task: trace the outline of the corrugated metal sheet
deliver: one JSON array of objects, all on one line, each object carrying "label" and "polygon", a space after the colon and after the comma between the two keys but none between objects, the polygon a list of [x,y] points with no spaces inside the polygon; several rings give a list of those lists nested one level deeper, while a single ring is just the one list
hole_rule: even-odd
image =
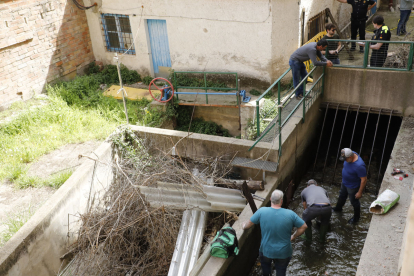
[{"label": "corrugated metal sheet", "polygon": [[178,209],[184,209],[197,208],[209,212],[220,212],[224,210],[231,211],[242,211],[246,205],[246,200],[241,195],[240,191],[231,189],[208,186],[194,186],[170,183],[158,182],[157,187],[149,187],[143,186],[139,188],[152,207],[169,206]]},{"label": "corrugated metal sheet", "polygon": [[148,19],[147,21],[149,37],[150,41],[154,73],[159,73],[159,66],[171,67],[171,63],[170,54],[167,31],[166,20],[158,20]]},{"label": "corrugated metal sheet", "polygon": [[168,276],[187,276],[194,266],[199,256],[206,224],[206,212],[198,210],[187,210],[183,212],[183,217],[178,236],[175,249],[169,271]]}]

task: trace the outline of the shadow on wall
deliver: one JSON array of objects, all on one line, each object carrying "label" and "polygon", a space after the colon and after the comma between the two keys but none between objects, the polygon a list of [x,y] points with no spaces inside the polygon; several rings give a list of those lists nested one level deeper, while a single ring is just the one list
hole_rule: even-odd
[{"label": "shadow on wall", "polygon": [[19,100],[26,100],[43,91],[46,84],[63,77],[72,79],[77,73],[81,73],[83,67],[94,60],[88,26],[85,12],[78,9],[72,1],[62,0],[49,0],[37,1],[33,0],[19,1],[9,1],[1,1],[0,16],[2,22],[0,26],[0,110],[7,107],[12,103]]}]

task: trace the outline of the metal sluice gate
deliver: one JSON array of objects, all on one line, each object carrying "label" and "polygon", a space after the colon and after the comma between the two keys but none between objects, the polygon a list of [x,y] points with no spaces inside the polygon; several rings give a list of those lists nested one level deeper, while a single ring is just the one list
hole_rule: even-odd
[{"label": "metal sluice gate", "polygon": [[[321,182],[323,182],[325,177],[325,171],[329,154],[334,150],[336,155],[334,168],[333,171],[333,177],[328,181],[332,185],[334,182],[340,153],[342,148],[348,147],[352,149],[352,147],[357,148],[354,141],[357,123],[361,113],[367,113],[365,121],[360,145],[358,153],[361,157],[361,153],[363,148],[364,142],[368,142],[366,135],[369,117],[374,113],[379,115],[376,121],[375,131],[373,136],[372,145],[370,148],[369,159],[367,166],[367,174],[369,177],[372,158],[377,137],[379,122],[382,115],[388,115],[388,122],[386,130],[384,144],[376,146],[383,146],[379,165],[378,174],[375,184],[377,195],[380,187],[380,176],[383,163],[386,144],[394,141],[388,141],[391,119],[394,116],[402,116],[401,112],[393,110],[387,109],[364,107],[357,105],[330,103],[322,103],[320,108],[325,108],[324,117],[321,130],[312,171],[312,177],[314,177],[317,162],[321,147],[321,143],[324,138],[324,130],[327,131],[331,127],[326,153],[324,159]],[[345,126],[349,116],[350,111],[356,111],[356,116],[352,128],[352,135],[349,143],[343,143],[343,138],[345,130]],[[331,143],[334,136],[334,130],[336,126],[342,124],[342,130],[340,134],[338,149],[331,149]],[[328,115],[328,110],[334,110],[335,114],[333,117],[333,124],[328,127],[326,123]],[[339,110],[346,110],[343,122],[337,122]]]}]

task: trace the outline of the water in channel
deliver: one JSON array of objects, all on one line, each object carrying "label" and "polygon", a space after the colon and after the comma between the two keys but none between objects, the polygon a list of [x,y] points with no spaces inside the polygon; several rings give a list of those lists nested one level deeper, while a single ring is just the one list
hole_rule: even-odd
[{"label": "water in channel", "polygon": [[[371,219],[371,215],[368,211],[370,204],[375,198],[375,184],[369,183],[367,188],[368,192],[364,193],[361,199],[361,221],[356,225],[351,225],[346,222],[353,216],[353,209],[348,200],[341,214],[333,212],[331,219],[331,228],[326,237],[326,243],[320,242],[318,226],[313,221],[313,240],[311,244],[304,241],[300,238],[295,239],[292,243],[293,253],[288,269],[287,275],[303,276],[329,275],[342,276],[355,275]],[[294,199],[289,208],[296,212],[302,218],[303,208],[300,197],[300,194],[306,186],[306,181],[311,178],[311,172],[308,172],[302,179],[295,193]],[[336,203],[340,188],[338,184],[321,183],[320,186],[327,190],[332,206]],[[250,276],[261,276],[262,274],[259,260],[258,260]],[[327,168],[325,173],[329,172],[328,176],[333,177],[333,168]],[[321,179],[321,173],[315,173],[314,178]],[[337,169],[337,175],[340,168],[342,171],[342,164]]]},{"label": "water in channel", "polygon": [[[342,128],[346,114],[343,110],[338,113],[339,120],[334,124],[333,120],[335,110],[329,110],[325,129],[323,131],[321,147],[314,173],[313,172],[313,160],[309,160],[307,172],[301,178],[295,192],[293,200],[288,207],[302,217],[303,207],[300,196],[301,192],[307,187],[306,182],[310,179],[315,179],[328,193],[332,205],[335,206],[339,193],[342,175],[343,162],[338,161],[335,170],[335,163],[337,159],[338,149],[352,145],[352,149],[361,155],[367,167],[370,162],[366,190],[360,200],[361,204],[361,218],[358,224],[352,226],[346,222],[353,216],[353,209],[348,198],[342,213],[332,213],[331,222],[331,228],[326,237],[325,244],[319,240],[319,229],[313,220],[313,240],[310,244],[299,237],[292,242],[293,253],[286,275],[303,276],[329,275],[342,276],[355,275],[372,216],[369,212],[369,206],[377,197],[376,192],[382,180],[401,122],[399,117],[392,118],[387,141],[385,142],[388,120],[387,116],[381,116],[377,134],[375,139],[375,131],[378,115],[374,114],[370,115],[367,129],[364,131],[367,114],[360,114],[356,124],[353,142],[351,137],[357,112],[350,113],[345,127],[342,141],[340,146]],[[261,276],[262,272],[258,258],[249,276]],[[331,129],[334,128],[331,147],[328,147]],[[325,171],[324,167],[325,155],[327,159]],[[371,163],[369,160],[372,152]]]}]

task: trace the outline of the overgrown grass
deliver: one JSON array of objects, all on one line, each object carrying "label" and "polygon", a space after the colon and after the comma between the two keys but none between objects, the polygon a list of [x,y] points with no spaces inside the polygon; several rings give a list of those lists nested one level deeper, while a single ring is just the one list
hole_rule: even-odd
[{"label": "overgrown grass", "polygon": [[8,228],[2,232],[0,232],[0,246],[2,246],[25,224],[30,218],[34,213],[33,207],[29,206],[29,208],[19,213],[15,213],[10,215],[9,216],[4,223],[4,225]]},{"label": "overgrown grass", "polygon": [[[278,111],[276,107],[275,109],[275,100],[267,99],[265,97],[263,106],[260,111],[261,118],[260,127],[260,132],[263,133],[263,132],[270,123],[269,121],[263,121],[264,118],[268,118],[271,119],[275,118],[278,114]],[[254,119],[249,119],[249,120],[246,126],[246,133],[247,137],[245,137],[245,139],[252,140],[258,139],[257,134],[257,125],[256,118],[252,118]]]},{"label": "overgrown grass", "polygon": [[[89,109],[76,106],[69,106],[55,90],[49,87],[49,103],[42,108],[30,109],[17,116],[12,121],[2,124],[0,130],[0,180],[8,179],[14,181],[25,176],[25,172],[27,168],[24,164],[32,162],[39,157],[66,144],[83,142],[91,140],[106,138],[119,124],[123,123],[123,119],[119,112],[107,109],[104,105]],[[29,185],[34,181],[30,179],[25,179],[25,185]]]},{"label": "overgrown grass", "polygon": [[51,187],[57,189],[72,175],[73,171],[69,170],[52,175],[46,179],[41,179],[40,177],[34,176],[29,176],[25,174],[20,175],[18,178],[13,181],[15,188],[19,189],[23,189],[31,187],[37,188],[42,187]]}]

